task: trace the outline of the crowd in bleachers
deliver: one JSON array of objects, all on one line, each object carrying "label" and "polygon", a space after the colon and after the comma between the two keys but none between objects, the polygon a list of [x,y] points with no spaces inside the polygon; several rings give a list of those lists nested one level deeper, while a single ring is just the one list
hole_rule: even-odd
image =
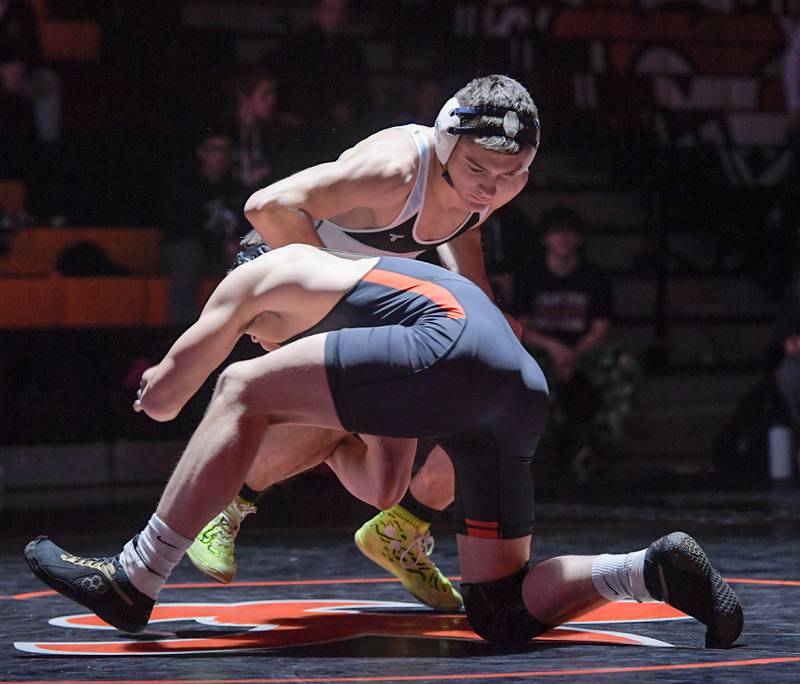
[{"label": "crowd in bleachers", "polygon": [[[478,73],[506,72],[529,84],[541,110],[545,142],[528,193],[493,219],[483,232],[487,264],[499,293],[514,301],[513,283],[528,282],[532,263],[544,264],[545,248],[537,231],[549,205],[536,191],[557,189],[562,205],[578,187],[634,190],[646,208],[643,216],[617,219],[629,239],[633,230],[638,250],[623,270],[698,272],[706,268],[752,270],[774,299],[796,264],[796,237],[784,216],[774,228],[774,246],[765,244],[763,233],[775,197],[792,204],[800,194],[780,183],[778,170],[759,177],[747,163],[761,150],[763,165],[787,151],[789,137],[770,133],[737,151],[740,110],[753,106],[749,126],[762,132],[782,120],[784,103],[774,87],[776,68],[754,73],[763,86],[757,103],[703,101],[700,83],[681,94],[668,87],[672,75],[691,81],[690,68],[663,46],[683,40],[679,12],[637,14],[623,3],[552,3],[536,12],[529,3],[457,0],[435,3],[401,0],[387,16],[386,4],[367,0],[269,3],[198,3],[187,0],[165,0],[156,11],[136,2],[87,3],[76,0],[0,0],[0,228],[1,328],[11,330],[185,325],[227,268],[245,224],[241,209],[249,193],[306,166],[333,158],[368,133],[390,125],[414,121],[429,125],[455,85]],[[788,41],[789,18],[758,7],[750,15],[753,31],[744,39],[739,16],[723,16],[707,8],[686,49],[700,65],[714,46],[736,44],[756,62],[778,64]],[[710,266],[680,257],[680,241],[663,234],[665,223],[691,227],[692,253],[709,254]],[[729,91],[712,79],[727,77],[717,62],[695,78],[716,94]],[[574,159],[572,176],[547,162],[549,152]],[[577,211],[595,228],[608,228],[592,207],[578,206]],[[751,180],[737,188],[728,174],[732,167]],[[695,172],[682,168],[691,150]],[[724,183],[736,199],[719,192]]]}]

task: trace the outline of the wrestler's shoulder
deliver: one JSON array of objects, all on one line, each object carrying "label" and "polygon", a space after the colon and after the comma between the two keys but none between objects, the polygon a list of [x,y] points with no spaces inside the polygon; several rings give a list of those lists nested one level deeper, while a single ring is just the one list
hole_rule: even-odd
[{"label": "wrestler's shoulder", "polygon": [[341,161],[349,161],[358,164],[361,170],[365,172],[395,177],[413,177],[416,173],[419,161],[418,149],[411,135],[402,127],[393,127],[378,131],[370,135],[342,154]]}]

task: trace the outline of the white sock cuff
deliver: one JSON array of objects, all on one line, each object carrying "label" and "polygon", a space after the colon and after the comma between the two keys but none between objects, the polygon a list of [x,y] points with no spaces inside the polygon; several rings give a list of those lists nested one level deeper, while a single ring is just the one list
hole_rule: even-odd
[{"label": "white sock cuff", "polygon": [[610,601],[617,601],[625,599],[633,599],[640,602],[650,602],[655,600],[646,589],[644,578],[644,561],[647,549],[625,554],[603,554],[596,557],[592,564],[591,574],[595,589],[605,598]]},{"label": "white sock cuff", "polygon": [[631,582],[632,597],[641,602],[654,602],[656,601],[646,589],[644,574],[644,563],[647,549],[644,549],[628,554],[629,571],[629,575]]},{"label": "white sock cuff", "polygon": [[125,571],[130,581],[139,591],[153,599],[157,599],[158,594],[166,579],[150,569],[137,551],[133,539],[131,539],[124,545],[122,553],[120,555],[120,563]]},{"label": "white sock cuff", "polygon": [[619,571],[624,564],[624,555],[618,554],[601,554],[593,560],[591,570],[591,575],[594,586],[598,593],[609,601],[617,601],[630,597],[626,587],[622,585],[619,579]]},{"label": "white sock cuff", "polygon": [[187,539],[173,530],[162,520],[154,513],[149,520],[148,526],[156,533],[156,537],[166,548],[162,548],[162,553],[174,555],[170,552],[174,550],[178,561],[192,544],[194,540]]}]

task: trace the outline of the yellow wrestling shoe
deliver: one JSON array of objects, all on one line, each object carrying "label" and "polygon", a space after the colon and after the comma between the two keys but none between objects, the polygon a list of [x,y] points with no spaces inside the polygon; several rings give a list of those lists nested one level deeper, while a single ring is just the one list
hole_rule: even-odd
[{"label": "yellow wrestling shoe", "polygon": [[236,576],[235,540],[243,520],[247,515],[257,512],[256,506],[238,497],[203,528],[187,551],[187,556],[196,568],[205,574],[224,584],[230,583]]},{"label": "yellow wrestling shoe", "polygon": [[463,603],[461,595],[429,558],[433,548],[433,538],[428,532],[428,525],[398,505],[382,512],[364,524],[354,535],[356,545],[364,555],[400,579],[401,583],[414,597],[437,611],[454,612],[460,610]]}]

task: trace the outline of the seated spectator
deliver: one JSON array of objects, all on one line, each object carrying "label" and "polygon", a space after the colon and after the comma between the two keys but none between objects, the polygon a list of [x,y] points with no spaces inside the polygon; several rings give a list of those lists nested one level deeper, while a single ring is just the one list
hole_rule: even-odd
[{"label": "seated spectator", "polygon": [[0,156],[0,178],[26,178],[37,139],[34,108],[28,89],[30,68],[39,58],[39,43],[37,27],[34,15],[25,3],[18,0],[0,0],[0,149],[4,150]]},{"label": "seated spectator", "polygon": [[33,114],[33,120],[37,141],[41,143],[55,142],[60,138],[61,108],[60,79],[55,71],[47,67],[42,59],[38,26],[34,12],[25,0],[0,0],[0,88],[5,95],[12,94],[28,102]]},{"label": "seated spectator", "polygon": [[775,372],[775,383],[783,400],[787,417],[791,422],[796,438],[800,437],[800,276],[795,275],[788,286],[778,317],[778,333],[779,351],[777,355],[779,359]]},{"label": "seated spectator", "polygon": [[764,374],[738,398],[735,408],[715,439],[712,453],[717,477],[720,482],[748,488],[765,484],[769,478],[770,432],[773,427],[791,427],[795,449],[800,445],[800,273],[796,273],[786,286],[777,314],[777,337],[769,347],[764,366]]},{"label": "seated spectator", "polygon": [[256,69],[239,75],[234,79],[233,90],[234,123],[237,135],[236,159],[233,172],[249,192],[253,192],[299,169],[296,151],[299,146],[300,125],[299,121],[280,111],[278,105],[278,79],[270,70]]},{"label": "seated spectator", "polygon": [[552,414],[548,435],[554,449],[573,454],[572,466],[579,483],[586,483],[602,457],[607,457],[623,440],[634,388],[639,375],[638,365],[633,357],[608,343],[613,306],[610,280],[600,268],[584,260],[582,250],[584,222],[572,209],[556,208],[543,217],[545,254],[544,265],[519,272],[514,285],[515,308],[523,325],[523,341],[544,370],[551,390]]},{"label": "seated spectator", "polygon": [[224,275],[232,260],[232,256],[238,249],[238,238],[243,231],[242,212],[246,192],[232,174],[234,155],[233,136],[221,129],[204,129],[198,141],[193,158],[178,168],[166,182],[162,197],[162,272],[171,278],[169,302],[171,324],[181,325],[196,318],[198,313],[200,289],[204,278]]}]

